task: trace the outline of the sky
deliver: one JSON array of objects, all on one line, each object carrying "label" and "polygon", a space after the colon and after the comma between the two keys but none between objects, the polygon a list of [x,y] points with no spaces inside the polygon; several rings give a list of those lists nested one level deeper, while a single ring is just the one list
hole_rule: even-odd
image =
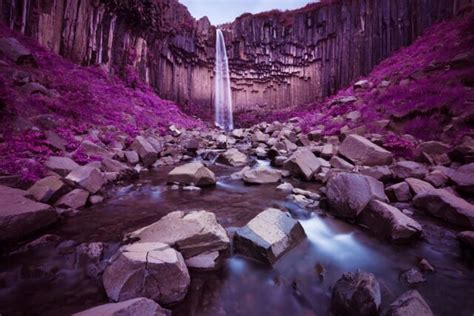
[{"label": "sky", "polygon": [[233,21],[237,17],[244,13],[257,13],[274,9],[278,9],[282,10],[293,9],[302,7],[311,2],[318,2],[314,0],[178,0],[187,7],[194,18],[198,19],[204,16],[207,16],[213,25],[217,25]]}]

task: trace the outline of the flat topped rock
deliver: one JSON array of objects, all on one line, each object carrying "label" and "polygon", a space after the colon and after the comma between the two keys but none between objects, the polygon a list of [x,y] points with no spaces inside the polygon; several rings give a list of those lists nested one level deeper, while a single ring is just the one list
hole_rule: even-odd
[{"label": "flat topped rock", "polygon": [[282,176],[279,170],[274,169],[267,167],[262,166],[243,172],[243,181],[247,183],[258,184],[262,184],[275,183],[280,181]]},{"label": "flat topped rock", "polygon": [[248,161],[248,160],[247,156],[235,148],[232,148],[219,155],[218,159],[217,157],[217,162],[232,166],[239,167],[247,165]]},{"label": "flat topped rock", "polygon": [[168,183],[176,183],[188,185],[192,184],[200,187],[214,185],[216,182],[215,174],[200,162],[193,162],[175,168],[169,173],[167,179]]},{"label": "flat topped rock", "polygon": [[350,134],[352,135],[347,136],[339,148],[339,153],[350,160],[355,164],[360,165],[370,166],[383,165],[387,165],[391,163],[393,158],[393,154],[363,137],[355,134]]},{"label": "flat topped rock", "polygon": [[312,179],[313,175],[319,171],[321,167],[321,163],[313,153],[308,149],[304,149],[296,152],[287,159],[283,164],[284,169],[289,171],[292,175],[296,177],[300,177],[308,181]]},{"label": "flat topped rock", "polygon": [[82,166],[72,171],[66,178],[67,179],[76,183],[93,194],[99,191],[106,182],[105,178],[103,176],[99,170],[91,166]]},{"label": "flat topped rock", "polygon": [[286,253],[292,249],[307,236],[306,235],[300,223],[279,209],[269,208],[259,214],[245,226],[237,230],[234,239],[234,247],[236,252],[248,257],[252,258],[265,263],[273,264]]},{"label": "flat topped rock", "polygon": [[88,309],[78,313],[73,314],[73,316],[166,316],[171,315],[171,312],[163,308],[151,299],[141,297],[128,300],[123,302],[117,303],[111,303],[98,306]]},{"label": "flat topped rock", "polygon": [[49,169],[61,175],[61,176],[65,176],[73,170],[78,168],[80,166],[70,158],[66,157],[52,156],[50,157],[49,157],[45,163],[45,166]]}]

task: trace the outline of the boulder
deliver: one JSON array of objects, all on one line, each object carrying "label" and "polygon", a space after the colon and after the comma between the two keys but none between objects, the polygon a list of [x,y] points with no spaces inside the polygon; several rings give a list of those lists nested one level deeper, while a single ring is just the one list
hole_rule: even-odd
[{"label": "boulder", "polygon": [[373,143],[367,139],[358,135],[352,134],[347,136],[339,148],[339,153],[348,159],[352,162],[357,165],[373,166],[380,165],[387,165],[391,163],[393,158],[392,153],[377,145]]},{"label": "boulder", "polygon": [[133,151],[125,151],[125,156],[129,164],[133,165],[137,165],[135,164],[139,163],[139,157],[137,152],[132,150]]},{"label": "boulder", "polygon": [[432,316],[433,314],[432,310],[417,290],[409,290],[396,299],[389,307],[385,315],[388,316]]},{"label": "boulder", "polygon": [[428,172],[427,168],[423,165],[419,163],[412,161],[401,161],[396,163],[391,167],[392,173],[394,177],[399,179],[412,178],[416,178],[423,179]]},{"label": "boulder", "polygon": [[31,52],[25,47],[15,38],[0,38],[0,52],[9,59],[18,65],[36,65],[36,62]]},{"label": "boulder", "polygon": [[44,203],[51,201],[55,201],[59,196],[67,191],[66,185],[62,182],[60,178],[56,176],[49,176],[38,181],[31,187],[28,190],[29,194],[30,194],[38,201]]},{"label": "boulder", "polygon": [[424,210],[428,213],[434,216],[442,219],[450,223],[471,229],[474,228],[474,206],[463,199],[443,189],[433,189],[428,191],[417,194],[413,200],[413,204],[418,208]]},{"label": "boulder", "polygon": [[88,309],[78,313],[73,314],[72,316],[167,316],[172,315],[170,311],[163,308],[151,299],[141,297],[132,299],[118,303],[111,303],[98,306]]},{"label": "boulder", "polygon": [[423,143],[422,143],[418,146],[416,151],[419,153],[424,153],[429,155],[430,156],[435,156],[440,155],[446,153],[450,150],[450,146],[441,142],[437,141],[428,141]]},{"label": "boulder", "polygon": [[106,180],[98,169],[88,166],[83,166],[74,170],[67,175],[66,179],[72,181],[76,183],[85,189],[94,194],[99,191],[106,182]]},{"label": "boulder", "polygon": [[291,193],[294,188],[294,187],[291,183],[285,182],[281,184],[280,184],[276,189],[285,193]]},{"label": "boulder", "polygon": [[391,202],[406,202],[411,201],[412,197],[412,194],[411,194],[409,185],[405,182],[401,182],[390,186],[385,189],[385,191]]},{"label": "boulder", "polygon": [[388,166],[375,166],[371,167],[361,167],[359,170],[361,174],[372,177],[383,182],[391,180],[393,176],[391,170]]},{"label": "boulder", "polygon": [[201,187],[214,185],[216,182],[216,178],[214,173],[206,167],[200,162],[193,162],[175,168],[169,173],[167,179],[168,183],[177,183],[187,185],[195,185]]},{"label": "boulder", "polygon": [[333,156],[330,160],[329,162],[331,166],[332,167],[338,169],[349,171],[353,170],[354,166],[354,165],[339,157],[335,156]]},{"label": "boulder", "polygon": [[106,149],[88,140],[84,140],[80,145],[78,149],[78,152],[80,152],[90,157],[111,158],[113,158],[114,154]]},{"label": "boulder", "polygon": [[428,182],[437,188],[443,187],[447,184],[449,179],[447,175],[444,171],[440,170],[434,170],[428,174],[425,179]]},{"label": "boulder", "polygon": [[425,181],[414,178],[408,178],[404,180],[409,186],[414,195],[416,195],[425,192],[435,189],[431,184]]},{"label": "boulder", "polygon": [[300,177],[308,181],[312,179],[313,175],[319,171],[321,167],[321,163],[317,158],[311,151],[307,149],[303,149],[296,152],[292,155],[284,162],[283,167],[284,169],[289,171],[292,175],[296,177]]},{"label": "boulder", "polygon": [[247,165],[248,161],[248,160],[247,156],[235,148],[232,148],[219,155],[217,159],[217,162],[225,164],[230,166],[239,167]]},{"label": "boulder", "polygon": [[306,237],[305,233],[300,223],[279,209],[269,208],[259,214],[243,227],[238,229],[234,236],[234,250],[243,255],[268,264],[273,264],[286,253],[292,249]]},{"label": "boulder", "polygon": [[89,192],[86,191],[81,189],[76,189],[72,191],[61,197],[55,204],[55,206],[63,208],[67,208],[78,209],[85,206],[87,202],[89,196]]},{"label": "boulder", "polygon": [[111,259],[110,264],[106,269],[103,276],[103,283],[108,297],[113,301],[123,301],[139,297],[144,297],[149,298],[161,304],[167,304],[179,302],[185,297],[190,283],[190,278],[188,270],[181,254],[166,244],[157,242],[142,242],[128,245],[121,247]]},{"label": "boulder", "polygon": [[356,218],[368,204],[370,201],[375,200],[387,201],[388,200],[384,192],[384,187],[382,183],[374,178],[353,173],[339,173],[333,177],[328,181],[326,193],[330,209],[335,214],[340,217],[352,219]]},{"label": "boulder", "polygon": [[55,172],[62,176],[65,176],[71,172],[71,171],[80,167],[78,164],[71,159],[67,157],[50,156],[46,161],[45,164],[46,168]]},{"label": "boulder", "polygon": [[24,237],[57,221],[58,217],[56,211],[46,204],[36,202],[27,198],[26,199],[27,192],[22,190],[14,189],[0,185],[0,241],[17,239]]},{"label": "boulder", "polygon": [[109,172],[117,172],[122,173],[131,171],[132,169],[128,167],[128,166],[121,162],[113,159],[106,158],[102,160],[102,166],[104,171]]},{"label": "boulder", "polygon": [[360,215],[358,219],[359,223],[367,228],[376,235],[382,238],[390,240],[394,242],[404,242],[412,240],[419,237],[423,230],[420,224],[416,221],[404,214],[398,209],[388,204],[377,200],[372,200]]},{"label": "boulder", "polygon": [[251,169],[243,173],[243,178],[242,178],[244,182],[254,184],[262,184],[275,183],[280,181],[282,176],[280,171],[265,166],[261,166],[254,169]]},{"label": "boulder", "polygon": [[331,310],[334,316],[344,316],[348,315],[357,316],[365,316],[378,315],[381,302],[381,298],[380,285],[373,274],[364,272],[349,273],[349,272],[344,274],[335,284],[332,291],[331,304]]},{"label": "boulder", "polygon": [[159,153],[163,151],[163,145],[162,141],[154,137],[150,136],[146,138],[146,141],[154,148],[157,153]]},{"label": "boulder", "polygon": [[453,171],[448,174],[449,178],[453,181],[458,189],[465,192],[474,193],[474,163],[469,163],[471,164],[464,165]]},{"label": "boulder", "polygon": [[[167,244],[179,251],[188,262],[195,263],[202,267],[204,260],[208,265],[206,269],[217,268],[230,247],[230,241],[224,228],[218,223],[214,214],[206,211],[194,211],[187,214],[181,211],[178,211],[170,213],[155,223],[129,234],[128,237],[134,239],[139,239],[140,242],[159,242]],[[217,253],[218,257],[212,257]],[[212,264],[209,262],[212,258]],[[189,267],[200,268],[194,266]]]},{"label": "boulder", "polygon": [[157,160],[158,156],[158,154],[154,147],[143,137],[141,136],[137,136],[134,141],[130,147],[132,150],[136,151],[145,166],[150,166]]},{"label": "boulder", "polygon": [[269,140],[269,136],[266,134],[258,130],[252,135],[252,138],[253,142],[258,143],[256,142],[265,143]]}]

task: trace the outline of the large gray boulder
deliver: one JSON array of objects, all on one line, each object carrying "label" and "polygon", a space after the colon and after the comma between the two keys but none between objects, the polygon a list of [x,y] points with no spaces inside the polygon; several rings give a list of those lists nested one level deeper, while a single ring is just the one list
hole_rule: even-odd
[{"label": "large gray boulder", "polygon": [[134,141],[130,147],[133,150],[137,152],[142,161],[145,166],[150,166],[157,160],[158,156],[158,154],[154,147],[143,137],[141,136],[137,136]]},{"label": "large gray boulder", "polygon": [[219,155],[218,159],[217,157],[217,162],[236,167],[239,167],[247,165],[248,161],[248,160],[247,156],[235,148],[232,148]]},{"label": "large gray boulder", "polygon": [[98,306],[88,309],[78,313],[73,314],[73,316],[166,316],[171,315],[170,311],[163,308],[151,299],[140,297],[142,298],[136,298],[121,302],[117,303],[111,303]]},{"label": "large gray boulder", "polygon": [[83,166],[76,169],[69,173],[66,179],[72,181],[76,183],[85,189],[94,194],[99,191],[106,182],[106,180],[102,174],[99,170],[91,166]]},{"label": "large gray boulder", "polygon": [[304,149],[296,152],[292,155],[284,162],[283,167],[286,170],[290,171],[291,175],[301,178],[308,181],[312,179],[313,175],[319,171],[321,167],[321,163],[313,153],[308,149]]},{"label": "large gray boulder", "polygon": [[256,184],[262,184],[275,183],[280,181],[282,176],[280,171],[278,170],[263,166],[261,166],[254,169],[251,169],[243,173],[243,181],[247,183]]},{"label": "large gray boulder", "polygon": [[442,219],[450,223],[471,229],[474,229],[474,206],[463,199],[443,189],[433,189],[414,196],[413,203],[417,208],[421,209],[434,216]]},{"label": "large gray boulder", "polygon": [[139,297],[144,297],[149,298],[162,304],[167,304],[179,302],[185,297],[190,283],[190,277],[182,255],[174,249],[163,243],[149,242],[137,243],[121,247],[111,260],[110,264],[106,269],[103,276],[103,281],[106,292],[109,298],[113,301],[123,301]]},{"label": "large gray boulder", "polygon": [[234,250],[238,253],[261,262],[272,264],[293,248],[304,239],[307,237],[300,223],[279,209],[269,208],[259,214],[243,227],[238,229],[234,236]]},{"label": "large gray boulder", "polygon": [[404,214],[398,209],[386,203],[376,200],[372,200],[360,215],[358,219],[359,223],[367,228],[376,235],[382,238],[390,240],[394,242],[406,242],[418,238],[421,234],[423,230],[421,226],[418,222]]},{"label": "large gray boulder", "polygon": [[16,39],[11,37],[12,38],[0,38],[0,52],[4,55],[9,59],[19,65],[35,65],[36,62],[30,50],[25,47]]},{"label": "large gray boulder", "polygon": [[214,185],[216,182],[216,178],[214,173],[206,167],[200,162],[193,162],[175,168],[169,173],[167,179],[168,183],[177,183],[187,185],[192,184],[201,187]]},{"label": "large gray boulder", "polygon": [[16,239],[24,237],[40,229],[44,228],[57,221],[58,215],[55,210],[46,204],[36,202],[27,198],[28,192],[3,186],[0,186],[0,241]]},{"label": "large gray boulder", "polygon": [[328,181],[326,194],[331,211],[336,215],[344,218],[355,219],[364,209],[370,201],[375,200],[387,201],[388,200],[384,192],[384,188],[383,183],[371,177],[353,173],[339,173],[333,177]]},{"label": "large gray boulder", "polygon": [[381,147],[373,143],[367,139],[361,136],[354,134],[350,134],[352,135],[347,136],[339,148],[339,153],[357,165],[373,166],[380,165],[387,165],[391,163],[393,158],[393,154]]},{"label": "large gray boulder", "polygon": [[464,165],[453,171],[449,173],[449,177],[456,185],[460,190],[471,193],[474,193],[474,163],[469,163],[471,164]]},{"label": "large gray boulder", "polygon": [[417,290],[411,290],[406,292],[396,299],[389,307],[385,315],[388,316],[432,316],[433,312],[427,303],[423,298]]},{"label": "large gray boulder", "polygon": [[188,213],[177,211],[170,213],[158,221],[148,226],[128,234],[128,238],[137,239],[141,242],[159,242],[167,244],[179,251],[184,257],[189,267],[199,269],[211,269],[218,268],[222,262],[222,258],[227,255],[230,245],[230,241],[225,230],[217,221],[215,214],[202,210],[204,211],[195,211]]},{"label": "large gray boulder", "polygon": [[48,169],[53,171],[57,173],[62,176],[66,176],[68,174],[73,170],[78,168],[80,166],[70,158],[66,157],[52,156],[46,160],[45,165]]},{"label": "large gray boulder", "polygon": [[349,272],[344,274],[335,284],[332,291],[331,308],[333,315],[338,316],[345,316],[349,315],[354,316],[367,316],[378,315],[381,302],[381,298],[380,285],[373,274],[364,272],[349,273]]},{"label": "large gray boulder", "polygon": [[31,186],[28,191],[36,200],[40,202],[45,203],[56,200],[59,196],[67,191],[67,187],[59,177],[55,176],[49,176],[38,181]]}]

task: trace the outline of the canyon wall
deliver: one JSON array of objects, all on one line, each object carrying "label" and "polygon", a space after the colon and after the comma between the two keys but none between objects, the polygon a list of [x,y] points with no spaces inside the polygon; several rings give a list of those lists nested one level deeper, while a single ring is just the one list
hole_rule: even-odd
[{"label": "canyon wall", "polygon": [[[285,108],[317,101],[345,86],[358,77],[369,73],[376,64],[401,47],[408,45],[428,27],[437,21],[451,17],[474,0],[341,0],[312,4],[299,10],[284,12],[273,11],[255,15],[245,14],[232,23],[223,26],[230,61],[234,106],[236,111]],[[184,6],[173,0],[0,0],[1,20],[12,28],[36,39],[43,45],[63,56],[83,65],[99,65],[126,78],[134,69],[143,80],[153,86],[160,96],[184,104],[193,104],[212,109],[215,42],[215,29],[206,18],[195,21]]]}]

